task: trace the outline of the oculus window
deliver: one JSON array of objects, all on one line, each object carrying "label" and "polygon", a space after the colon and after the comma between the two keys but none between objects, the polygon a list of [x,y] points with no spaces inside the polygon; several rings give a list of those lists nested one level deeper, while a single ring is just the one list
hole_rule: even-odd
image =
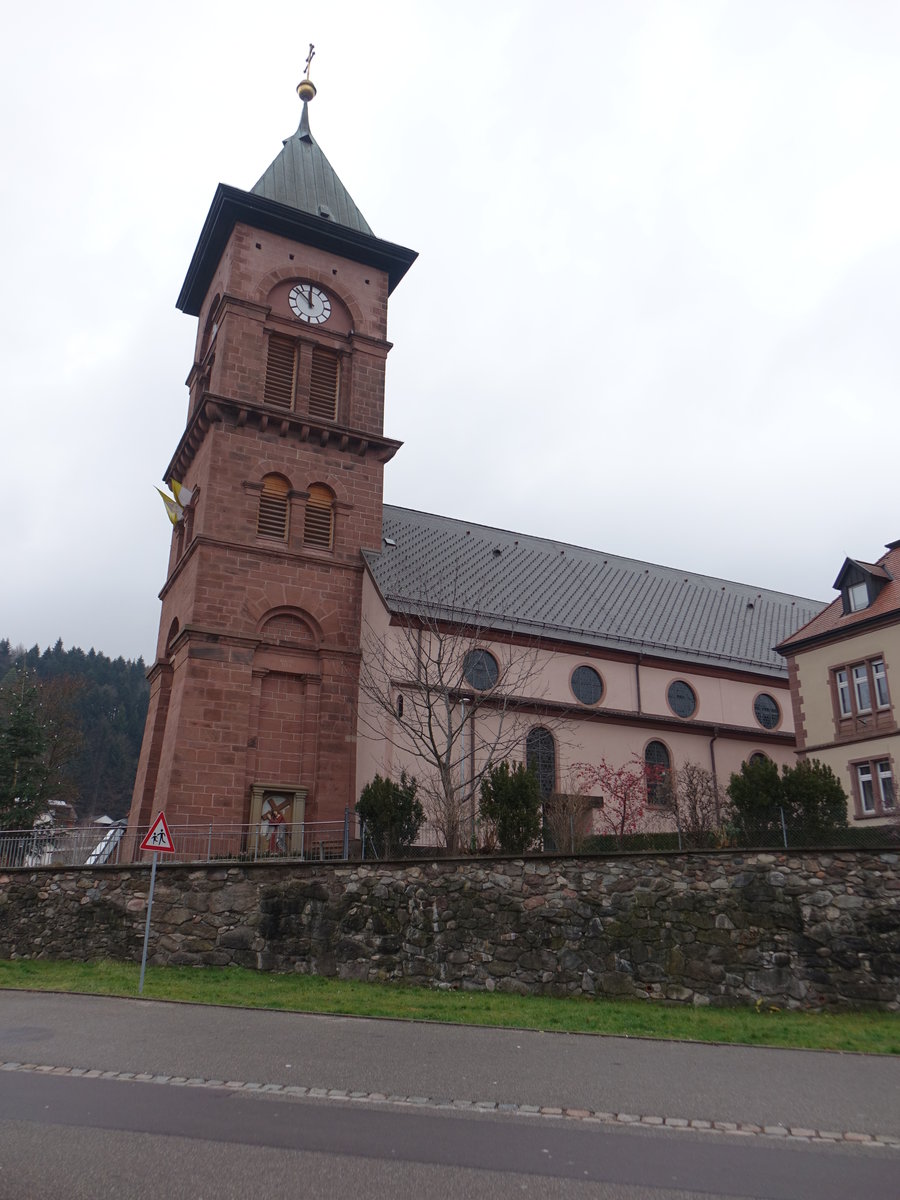
[{"label": "oculus window", "polygon": [[682,680],[677,680],[668,687],[667,697],[669,705],[674,713],[681,718],[689,718],[695,713],[697,705],[696,696],[694,691],[689,684]]},{"label": "oculus window", "polygon": [[487,691],[497,683],[499,676],[499,668],[496,660],[488,651],[481,649],[475,649],[466,653],[463,662],[463,676],[467,683],[476,690]]},{"label": "oculus window", "polygon": [[603,682],[598,672],[590,666],[583,665],[576,668],[571,677],[571,689],[577,700],[588,707],[597,704],[603,695]]},{"label": "oculus window", "polygon": [[775,729],[779,723],[781,715],[779,706],[772,696],[764,693],[757,696],[754,702],[754,715],[758,723],[764,728],[770,730]]}]

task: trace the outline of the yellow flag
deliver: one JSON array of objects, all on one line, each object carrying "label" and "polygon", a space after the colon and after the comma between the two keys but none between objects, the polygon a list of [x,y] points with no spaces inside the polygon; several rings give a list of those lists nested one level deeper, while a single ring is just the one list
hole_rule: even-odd
[{"label": "yellow flag", "polygon": [[173,525],[177,524],[180,514],[180,510],[175,500],[157,487],[156,489],[163,502],[170,520]]}]

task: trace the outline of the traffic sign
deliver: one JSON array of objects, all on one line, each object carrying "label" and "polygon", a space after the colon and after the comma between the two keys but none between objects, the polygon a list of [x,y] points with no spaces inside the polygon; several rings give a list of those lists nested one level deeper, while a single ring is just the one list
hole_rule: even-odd
[{"label": "traffic sign", "polygon": [[164,813],[161,811],[140,845],[140,850],[168,854],[175,854],[175,848]]}]

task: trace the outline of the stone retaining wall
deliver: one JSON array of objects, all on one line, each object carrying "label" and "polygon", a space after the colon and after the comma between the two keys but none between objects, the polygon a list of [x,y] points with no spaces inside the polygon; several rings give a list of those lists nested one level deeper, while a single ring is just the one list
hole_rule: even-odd
[{"label": "stone retaining wall", "polygon": [[[226,965],[448,987],[556,994],[650,998],[698,1004],[770,1004],[793,1008],[867,1005],[900,1010],[900,855],[894,852],[727,852],[593,858],[473,859],[403,863],[174,866],[159,864],[153,912],[150,962],[159,964]],[[140,959],[149,873],[145,866],[121,868],[19,869],[0,874],[0,957]]]}]

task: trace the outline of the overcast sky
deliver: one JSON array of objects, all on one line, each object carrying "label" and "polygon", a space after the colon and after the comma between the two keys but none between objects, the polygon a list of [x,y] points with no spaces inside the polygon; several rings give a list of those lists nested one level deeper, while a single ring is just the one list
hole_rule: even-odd
[{"label": "overcast sky", "polygon": [[1,198],[5,267],[2,291],[3,447],[7,507],[1,535],[0,637],[152,658],[171,529],[154,489],[183,430],[196,323],[173,306],[218,181],[249,190],[298,125],[296,92],[309,42],[316,42],[311,130],[378,236],[418,249],[420,257],[392,297],[385,433],[406,443],[385,471],[387,501],[825,600],[845,555],[873,559],[900,533],[897,499],[900,249],[900,6],[893,0],[564,1],[268,3],[158,1],[153,7],[85,0],[18,6],[5,18],[0,83],[5,124]]}]

